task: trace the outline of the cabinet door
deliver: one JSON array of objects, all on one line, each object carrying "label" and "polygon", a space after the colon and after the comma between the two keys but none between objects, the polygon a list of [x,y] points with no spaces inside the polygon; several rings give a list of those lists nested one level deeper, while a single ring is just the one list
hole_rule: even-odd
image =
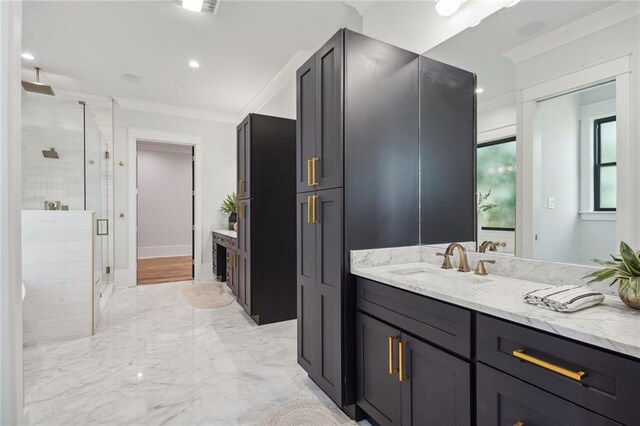
[{"label": "cabinet door", "polygon": [[316,189],[325,189],[343,187],[343,90],[343,31],[341,30],[332,37],[315,55],[316,67],[315,79],[316,83],[316,119],[315,123],[316,131],[316,178],[318,184]]},{"label": "cabinet door", "polygon": [[403,334],[400,343],[403,347],[401,360],[403,368],[404,379],[402,383],[402,424],[408,425],[451,426],[465,426],[471,424],[471,420],[470,363],[453,356],[409,335]]},{"label": "cabinet door", "polygon": [[340,188],[317,192],[315,204],[316,208],[316,268],[315,273],[317,293],[316,308],[318,313],[316,326],[319,334],[319,375],[316,380],[320,387],[336,402],[342,403],[342,317],[342,284],[344,275],[343,264],[343,192]]},{"label": "cabinet door", "polygon": [[401,385],[398,374],[398,342],[400,338],[400,331],[391,327],[364,314],[358,313],[356,319],[357,326],[356,333],[356,340],[357,388],[356,393],[358,405],[362,408],[380,425],[401,425]]},{"label": "cabinet door", "polygon": [[237,221],[238,227],[237,231],[238,245],[238,249],[240,253],[249,253],[251,244],[251,223],[250,219],[251,215],[251,200],[246,199],[244,200],[238,200],[237,206],[238,212]]},{"label": "cabinet door", "polygon": [[595,413],[582,408],[556,396],[478,362],[477,367],[477,425],[482,426],[511,426],[515,425],[528,426],[571,426],[578,425],[601,426],[612,426],[620,424]]},{"label": "cabinet door", "polygon": [[306,192],[315,190],[315,186],[312,181],[311,167],[313,166],[312,162],[316,156],[316,128],[315,124],[316,116],[316,83],[315,54],[304,64],[298,70],[296,75],[297,87],[296,151],[296,164],[297,192]]},{"label": "cabinet door", "polygon": [[250,174],[251,170],[250,165],[250,158],[251,154],[250,143],[251,134],[250,115],[237,128],[237,196],[241,199],[249,198],[251,195]]},{"label": "cabinet door", "polygon": [[297,330],[298,335],[297,344],[298,362],[313,378],[318,375],[317,368],[319,337],[319,327],[316,319],[318,294],[316,283],[316,226],[312,223],[311,210],[313,203],[312,198],[316,193],[302,193],[297,195],[297,321],[298,325]]}]

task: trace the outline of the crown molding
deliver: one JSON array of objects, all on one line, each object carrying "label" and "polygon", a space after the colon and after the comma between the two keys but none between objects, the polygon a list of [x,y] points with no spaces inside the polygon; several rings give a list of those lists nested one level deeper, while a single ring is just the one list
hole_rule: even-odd
[{"label": "crown molding", "polygon": [[296,52],[283,67],[258,93],[238,114],[239,121],[251,113],[258,111],[291,82],[295,78],[297,69],[301,66],[311,57],[313,53],[307,50],[301,49]]},{"label": "crown molding", "polygon": [[238,124],[239,120],[237,115],[207,110],[184,107],[174,105],[151,102],[121,97],[114,97],[113,99],[118,105],[122,109],[177,117],[218,122],[234,124]]},{"label": "crown molding", "polygon": [[511,60],[514,64],[518,64],[524,61],[582,38],[636,17],[640,15],[640,3],[633,1],[621,1],[609,7],[577,20],[571,23],[532,40],[531,40],[501,54]]},{"label": "crown molding", "polygon": [[482,112],[487,111],[511,104],[515,104],[517,100],[516,92],[511,92],[506,94],[493,97],[486,100],[478,101],[477,104],[477,111]]}]

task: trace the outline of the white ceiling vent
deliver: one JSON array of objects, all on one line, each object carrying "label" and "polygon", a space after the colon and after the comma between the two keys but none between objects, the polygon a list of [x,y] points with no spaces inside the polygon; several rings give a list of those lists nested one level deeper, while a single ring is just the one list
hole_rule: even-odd
[{"label": "white ceiling vent", "polygon": [[177,4],[189,10],[197,12],[204,12],[209,13],[216,14],[220,0],[176,0]]}]

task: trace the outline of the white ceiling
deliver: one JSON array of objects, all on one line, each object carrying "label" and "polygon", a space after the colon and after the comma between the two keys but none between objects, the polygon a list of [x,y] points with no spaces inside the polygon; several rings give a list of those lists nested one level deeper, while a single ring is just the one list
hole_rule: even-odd
[{"label": "white ceiling", "polygon": [[478,26],[468,29],[449,39],[425,53],[425,55],[476,73],[478,77],[478,86],[484,88],[484,93],[478,96],[480,101],[507,95],[513,93],[516,88],[516,76],[514,64],[502,54],[528,41],[543,35],[611,5],[617,1],[531,1],[523,0],[514,7],[503,9],[483,20]]},{"label": "white ceiling", "polygon": [[[23,79],[34,80],[33,72],[24,68],[40,65],[43,69],[42,80],[54,89],[112,97],[121,97],[233,114],[238,114],[296,53],[302,50],[314,51],[336,31],[343,26],[357,27],[362,20],[355,9],[340,2],[279,2],[267,1],[245,2],[222,0],[216,15],[190,12],[169,1],[28,1],[24,3],[23,49],[35,55],[36,61],[23,61]],[[137,83],[122,79],[121,74],[134,74],[142,79]],[[200,63],[200,69],[191,69],[187,63],[193,59]]]}]

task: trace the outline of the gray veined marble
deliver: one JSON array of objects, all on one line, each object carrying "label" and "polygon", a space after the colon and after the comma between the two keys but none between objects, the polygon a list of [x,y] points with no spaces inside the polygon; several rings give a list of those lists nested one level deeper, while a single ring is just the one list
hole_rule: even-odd
[{"label": "gray veined marble", "polygon": [[[584,266],[562,264],[481,253],[468,253],[471,267],[475,267],[477,259],[496,259],[496,265],[487,265],[490,275],[485,277],[479,277],[469,273],[461,273],[456,270],[445,270],[438,268],[443,260],[435,255],[441,249],[430,247],[403,248],[351,251],[351,272],[356,275],[419,294],[508,320],[620,353],[640,358],[640,335],[637,331],[640,320],[640,312],[627,307],[605,286],[597,287],[607,293],[603,304],[572,313],[556,312],[525,303],[523,293],[550,285],[571,284],[586,284],[582,277],[594,268]],[[416,261],[416,249],[422,253]]]},{"label": "gray veined marble", "polygon": [[288,399],[309,399],[331,402],[296,363],[296,321],[290,321],[258,327],[236,303],[222,308],[203,310],[192,308],[184,299],[180,289],[188,283],[143,286],[114,290],[110,307],[95,336],[26,347],[24,354],[25,405],[31,424],[40,425],[108,424],[147,425],[173,424],[180,425],[258,425],[267,412]]}]

